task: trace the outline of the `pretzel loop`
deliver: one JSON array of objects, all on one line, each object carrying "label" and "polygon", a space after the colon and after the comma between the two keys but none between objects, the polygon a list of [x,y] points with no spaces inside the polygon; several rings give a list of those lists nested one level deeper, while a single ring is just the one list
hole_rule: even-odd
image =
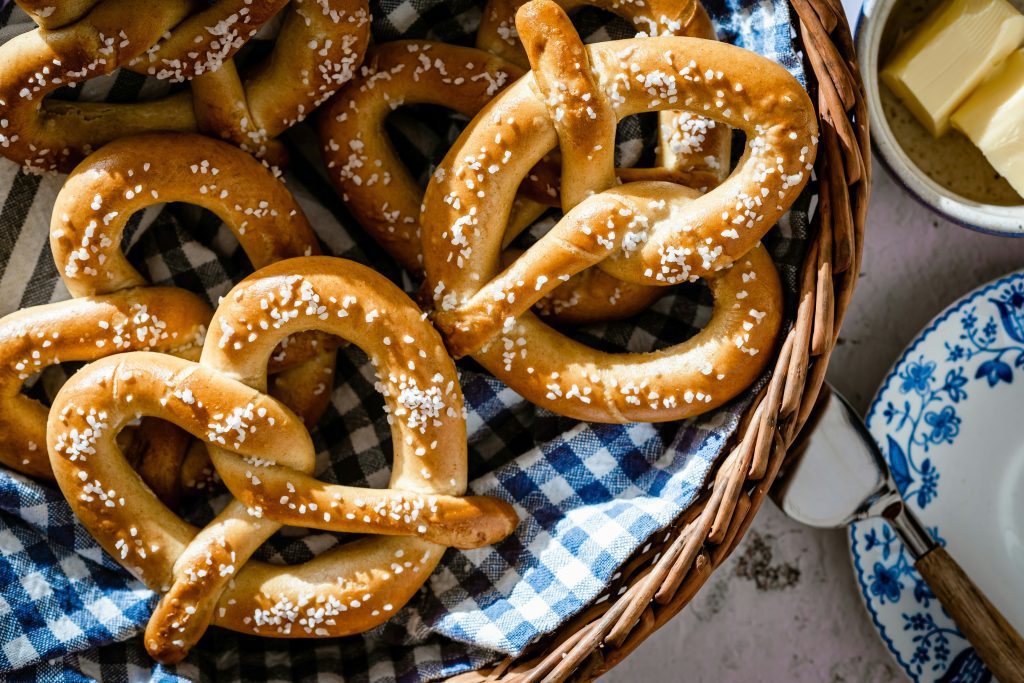
[{"label": "pretzel loop", "polygon": [[[546,47],[543,54],[528,54],[515,27],[515,12],[524,4],[522,0],[490,0],[484,9],[476,45],[525,68],[533,65],[534,74],[558,131],[559,145],[563,155],[563,170],[560,190],[562,210],[567,211],[588,195],[613,185],[613,171],[622,180],[669,180],[706,191],[715,187],[728,175],[732,131],[711,119],[686,111],[659,111],[656,168],[614,168],[614,149],[607,141],[615,139],[607,127],[615,125],[615,115],[601,98],[595,98],[586,53],[568,19],[549,17],[559,25],[541,28],[545,38],[561,48]],[[624,318],[648,309],[665,291],[638,282],[626,282],[597,269],[578,274],[536,304],[536,311],[557,323],[577,324]],[[637,26],[638,36],[671,35],[716,39],[715,31],[700,1],[654,0],[636,3],[622,3],[617,0],[562,0],[559,4],[567,11],[589,4],[617,15]],[[537,67],[537,60],[543,57],[555,63],[574,64],[574,73],[557,73],[577,81],[572,88],[560,81],[545,83],[546,69]],[[575,91],[576,102],[564,101],[569,91]]]},{"label": "pretzel loop", "polygon": [[[712,120],[688,111],[661,111],[659,115],[656,169],[623,169],[621,174],[625,180],[666,179],[665,171],[675,175],[674,181],[703,190],[712,189],[728,175],[731,131]],[[618,0],[560,0],[558,4],[568,11],[589,5],[614,14],[636,26],[639,37],[656,36],[683,36],[716,40],[716,34],[703,5],[697,0],[647,0],[643,2],[622,2]],[[490,0],[483,10],[480,29],[477,34],[477,46],[523,68],[529,68],[532,63],[516,29],[516,11],[525,4],[523,0]]]},{"label": "pretzel loop", "polygon": [[[146,647],[159,661],[178,662],[211,623],[244,632],[283,637],[338,636],[361,632],[386,620],[412,596],[439,561],[446,546],[475,547],[500,540],[514,529],[517,516],[506,503],[487,498],[461,496],[466,486],[466,438],[462,398],[454,368],[437,335],[417,309],[395,286],[369,269],[340,259],[310,257],[280,262],[259,271],[232,290],[217,311],[199,364],[152,354],[124,354],[91,364],[62,387],[50,416],[47,445],[58,482],[79,518],[104,547],[151,587],[165,591],[146,631]],[[266,393],[266,363],[279,339],[302,329],[317,329],[344,337],[365,350],[378,371],[394,437],[394,462],[389,489],[376,490],[322,483],[311,476],[315,460],[312,443],[298,416]],[[158,502],[131,470],[113,439],[125,423],[143,414],[168,420],[208,443],[213,462],[236,498],[201,532],[189,526]],[[279,568],[248,559],[283,522],[327,530],[386,534],[333,549],[304,564]]]},{"label": "pretzel loop", "polygon": [[135,350],[150,350],[198,358],[199,346],[211,313],[206,304],[194,294],[175,288],[153,287],[127,290],[105,296],[67,301],[20,310],[0,319],[0,461],[7,467],[44,480],[53,480],[53,475],[45,451],[47,407],[22,393],[22,386],[30,376],[46,368],[68,361],[91,361],[109,354]]},{"label": "pretzel loop", "polygon": [[[472,122],[440,166],[425,194],[423,216],[424,260],[435,302],[435,320],[454,355],[473,354],[493,373],[531,401],[572,417],[600,421],[671,420],[705,411],[733,397],[759,374],[778,329],[781,318],[781,289],[769,257],[757,246],[760,238],[791,205],[807,181],[816,142],[815,114],[806,93],[784,69],[754,54],[729,45],[687,38],[659,37],[587,45],[592,82],[572,55],[575,43],[563,11],[550,1],[536,0],[519,11],[519,30],[536,69],[492,101]],[[747,132],[747,150],[729,179],[706,195],[668,182],[636,182],[593,194],[573,207],[556,226],[500,275],[501,229],[519,183],[532,166],[558,142],[556,93],[582,100],[590,92],[598,111],[609,105],[616,117],[671,108],[702,113]],[[595,264],[622,280],[650,285],[664,285],[709,278],[717,304],[712,321],[698,336],[681,345],[650,354],[601,354],[546,328],[526,309],[563,280]],[[565,91],[549,87],[566,83]]]},{"label": "pretzel loop", "polygon": [[329,174],[352,213],[374,238],[408,270],[417,275],[422,272],[419,220],[422,189],[400,157],[385,130],[385,119],[397,106],[419,104],[443,106],[471,118],[496,94],[523,74],[521,69],[475,49],[427,41],[394,41],[371,47],[361,72],[326,105],[318,118],[320,138]]},{"label": "pretzel loop", "polygon": [[131,216],[147,207],[167,202],[187,202],[212,211],[227,225],[256,269],[282,259],[319,252],[317,240],[299,205],[286,187],[255,159],[224,143],[199,135],[183,133],[147,133],[110,142],[71,173],[57,197],[52,215],[50,241],[58,271],[73,296],[85,296],[149,284],[122,253],[122,234]]}]

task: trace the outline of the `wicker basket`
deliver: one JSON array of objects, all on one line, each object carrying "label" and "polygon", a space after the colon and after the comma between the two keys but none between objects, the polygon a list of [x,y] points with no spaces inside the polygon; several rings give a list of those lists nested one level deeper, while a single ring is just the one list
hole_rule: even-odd
[{"label": "wicker basket", "polygon": [[802,272],[795,322],[782,343],[770,382],[751,404],[725,458],[699,500],[665,532],[639,550],[623,567],[613,583],[581,614],[516,658],[508,658],[496,665],[448,679],[453,682],[498,681],[532,682],[594,679],[616,665],[683,608],[736,547],[760,507],[779,470],[788,448],[805,422],[819,392],[858,275],[871,176],[868,118],[850,30],[840,0],[790,0],[798,25],[794,27],[807,62],[809,88],[819,112],[821,136],[816,164],[817,202],[810,223],[810,242]]}]

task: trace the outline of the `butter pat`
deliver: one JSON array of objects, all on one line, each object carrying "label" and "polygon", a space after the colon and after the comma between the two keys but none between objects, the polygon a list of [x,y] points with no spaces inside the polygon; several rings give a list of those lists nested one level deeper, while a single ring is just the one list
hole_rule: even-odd
[{"label": "butter pat", "polygon": [[1024,49],[1013,53],[993,76],[976,89],[964,103],[952,116],[952,125],[967,136],[983,153],[994,169],[1007,179],[1016,192],[1024,198]]},{"label": "butter pat", "polygon": [[934,11],[896,52],[882,71],[880,76],[922,124],[937,138],[949,129],[949,116],[989,74],[992,70],[1024,41],[1024,16],[1006,0],[947,0]]}]

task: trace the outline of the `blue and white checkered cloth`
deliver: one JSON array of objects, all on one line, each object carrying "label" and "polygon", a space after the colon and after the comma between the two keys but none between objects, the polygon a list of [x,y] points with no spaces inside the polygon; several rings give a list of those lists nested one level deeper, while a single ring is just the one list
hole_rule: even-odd
[{"label": "blue and white checkered cloth", "polygon": [[[266,640],[213,629],[183,664],[167,667],[155,664],[144,653],[140,636],[155,601],[154,594],[120,568],[82,529],[57,490],[0,470],[0,677],[21,680],[312,680],[325,676],[371,682],[430,680],[471,670],[525,647],[569,619],[600,594],[629,555],[692,504],[751,396],[684,424],[584,425],[538,409],[467,361],[460,368],[469,415],[471,491],[513,501],[522,521],[514,535],[497,545],[472,551],[450,550],[421,593],[392,621],[363,636],[323,641]],[[248,268],[224,227],[212,215],[154,207],[132,221],[127,238],[130,259],[157,282],[203,289],[212,303]],[[45,245],[50,206],[62,179],[31,176],[0,159],[0,313],[67,297]],[[386,485],[390,434],[380,398],[373,398],[373,371],[364,357],[350,349],[340,352],[332,405],[315,434],[322,479],[368,486]],[[288,179],[328,252],[369,263],[401,282],[398,267],[361,234],[311,158],[309,164],[294,164]],[[579,332],[580,339],[635,352],[688,337],[708,317],[710,301],[705,290],[687,285],[629,324],[608,324]],[[802,64],[791,40],[791,18],[786,1],[711,0],[707,5],[722,39],[763,53],[803,79]],[[466,44],[479,19],[475,0],[389,0],[372,3],[376,40],[425,36]],[[802,204],[766,239],[792,298],[806,235],[806,213]],[[392,135],[404,136],[423,156],[423,173],[450,141],[451,123],[427,126],[428,116],[401,117],[398,111]],[[303,561],[342,541],[334,534],[281,532],[263,550],[265,560],[291,563]],[[619,163],[637,163],[652,123],[638,118],[619,128]],[[628,26],[586,9],[576,19],[584,34],[595,40],[627,35]],[[79,96],[102,98],[115,84],[121,94],[143,86],[137,75],[123,74],[86,85]],[[0,42],[32,26],[18,9],[0,1]],[[188,513],[201,520],[225,501],[225,493]],[[46,374],[32,390],[45,396],[61,378]],[[297,130],[288,141],[302,154],[309,131]]]}]

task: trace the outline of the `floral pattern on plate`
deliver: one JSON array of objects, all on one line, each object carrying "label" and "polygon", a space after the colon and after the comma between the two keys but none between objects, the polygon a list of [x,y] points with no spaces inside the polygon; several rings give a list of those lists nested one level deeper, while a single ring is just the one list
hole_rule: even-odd
[{"label": "floral pattern on plate", "polygon": [[[1024,386],[1024,273],[1016,273],[970,293],[935,319],[905,351],[878,392],[867,417],[868,427],[885,454],[902,497],[927,523],[944,515],[930,512],[943,495],[953,499],[957,492],[947,493],[946,476],[964,463],[956,458],[962,430],[973,417],[970,405],[983,393]],[[878,519],[853,525],[849,536],[855,571],[866,605],[881,636],[913,681],[944,683],[985,683],[993,678],[913,566],[912,558],[889,526]],[[941,544],[945,545],[941,525],[928,527]]]}]

